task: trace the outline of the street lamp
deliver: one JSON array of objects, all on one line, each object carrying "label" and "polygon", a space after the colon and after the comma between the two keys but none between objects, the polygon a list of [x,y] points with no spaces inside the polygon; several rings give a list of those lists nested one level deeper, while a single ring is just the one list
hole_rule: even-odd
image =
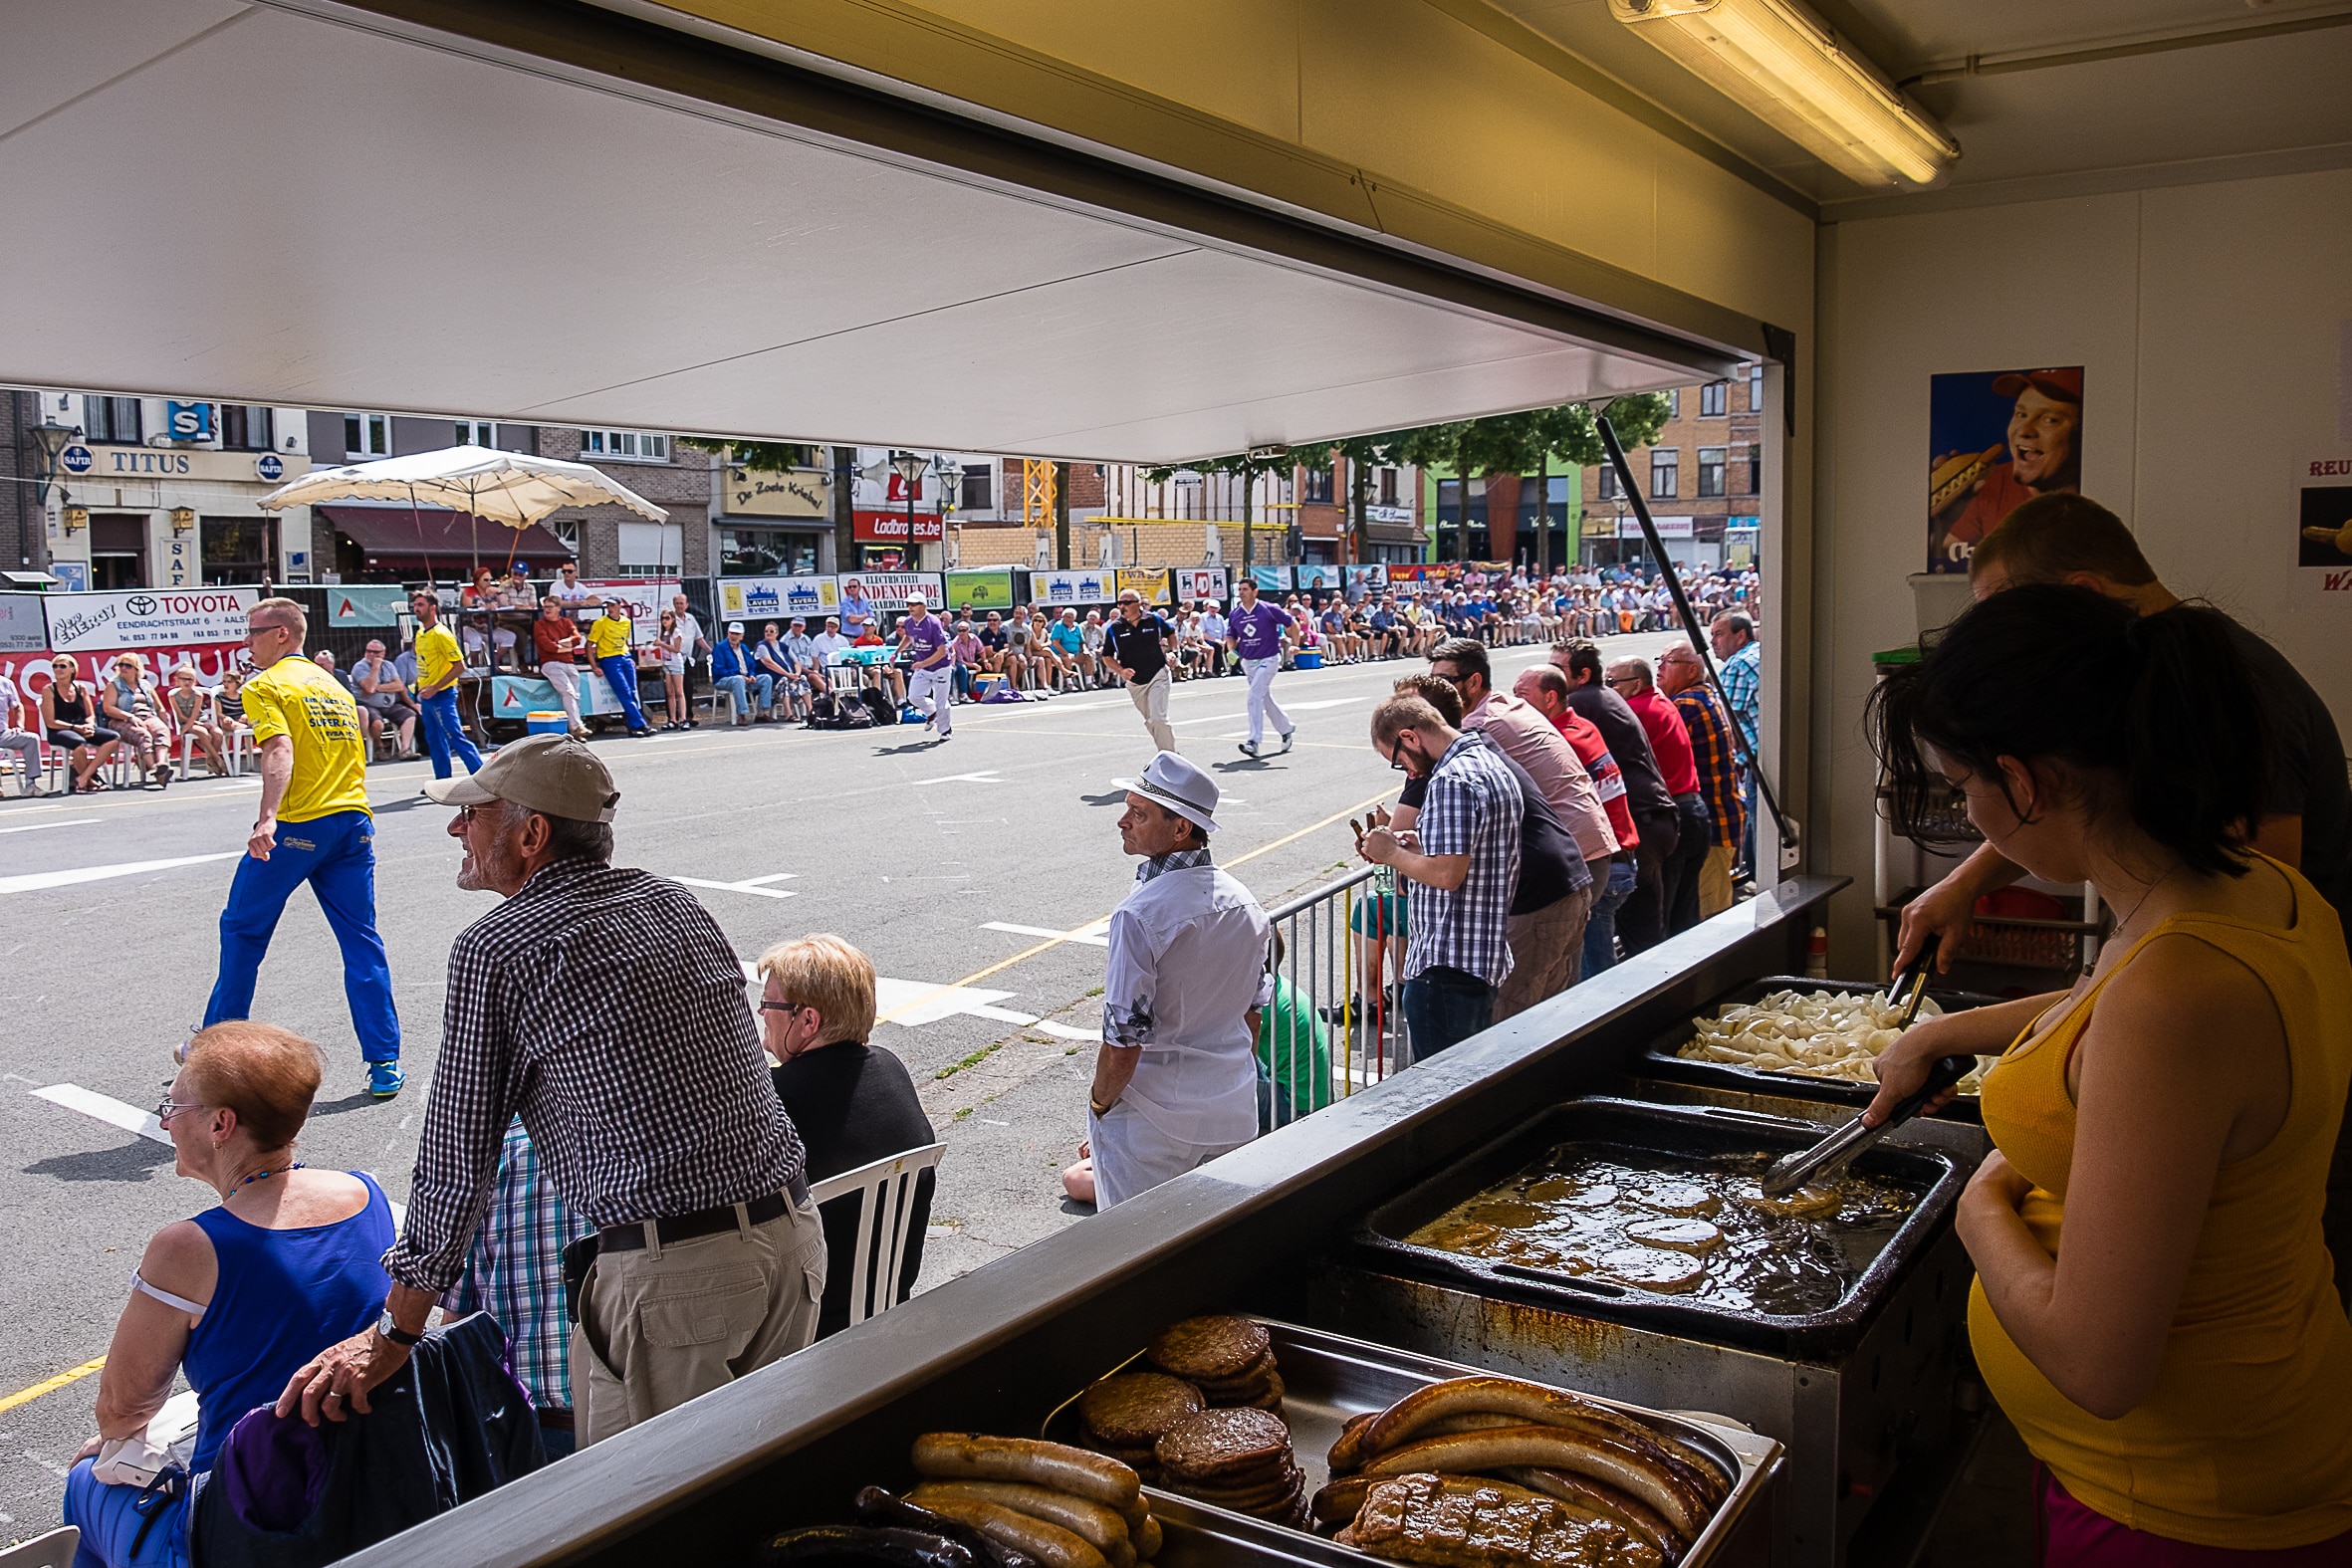
[{"label": "street lamp", "polygon": [[919,563],[915,535],[915,508],[921,480],[931,467],[931,460],[911,451],[896,453],[890,460],[890,467],[903,479],[905,491],[907,527],[905,560],[907,569],[914,570]]},{"label": "street lamp", "polygon": [[[43,563],[46,567],[46,510],[49,491],[57,482],[59,460],[65,447],[79,440],[83,434],[81,427],[62,424],[46,417],[42,423],[31,426],[28,432],[42,456],[42,477],[36,488],[37,505],[43,517],[43,527],[38,536],[42,541]],[[30,566],[34,563],[32,551],[23,547],[30,541],[20,539],[20,564]]]}]

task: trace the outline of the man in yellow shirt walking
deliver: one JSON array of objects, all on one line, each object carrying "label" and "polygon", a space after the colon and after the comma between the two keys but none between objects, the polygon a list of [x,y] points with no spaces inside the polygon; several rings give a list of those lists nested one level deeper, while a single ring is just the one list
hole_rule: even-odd
[{"label": "man in yellow shirt walking", "polygon": [[629,735],[640,736],[652,733],[638,703],[634,657],[631,644],[632,624],[621,602],[590,597],[585,607],[600,609],[598,618],[588,623],[584,630],[596,663],[619,702]]},{"label": "man in yellow shirt walking", "polygon": [[347,998],[368,1071],[368,1093],[382,1100],[397,1095],[404,1079],[399,1062],[400,1034],[384,947],[375,929],[371,816],[364,790],[365,747],[353,698],[330,675],[302,654],[308,619],[295,600],[273,597],[259,601],[248,614],[247,650],[258,673],[245,683],[242,694],[259,760],[263,787],[260,810],[221,917],[221,962],[202,1026],[249,1016],[260,965],[288,898],[304,881],[310,884],[343,952]]},{"label": "man in yellow shirt walking", "polygon": [[439,780],[453,777],[452,755],[466,764],[469,774],[479,772],[484,761],[464,731],[454,693],[463,668],[463,656],[455,637],[439,621],[438,593],[429,588],[412,593],[411,608],[419,624],[412,643],[418,673],[415,688],[434,775]]}]

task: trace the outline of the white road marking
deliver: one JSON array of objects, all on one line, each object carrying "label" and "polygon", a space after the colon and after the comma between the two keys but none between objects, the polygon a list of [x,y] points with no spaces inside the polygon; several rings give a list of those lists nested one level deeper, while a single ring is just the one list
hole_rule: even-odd
[{"label": "white road marking", "polygon": [[34,1096],[94,1118],[126,1132],[169,1146],[172,1141],[151,1111],[143,1111],[112,1097],[69,1083],[61,1083],[31,1091]]},{"label": "white road marking", "polygon": [[99,818],[74,818],[17,825],[0,829],[0,833],[13,833],[72,825],[85,825],[103,820]]},{"label": "white road marking", "polygon": [[1086,934],[1066,937],[1064,931],[1012,923],[991,921],[983,923],[981,928],[1025,936],[1058,938],[1081,944],[1107,948],[1107,938],[1100,933],[1107,929],[1107,920],[1086,928]]},{"label": "white road marking", "polygon": [[239,858],[245,851],[236,850],[219,853],[0,877],[0,894],[33,891],[147,873],[185,866]]},{"label": "white road marking", "polygon": [[[70,1083],[60,1083],[31,1091],[32,1095],[166,1146],[171,1146],[171,1138],[162,1128],[154,1115],[114,1098]],[[386,1197],[395,1228],[404,1227],[405,1205]]]},{"label": "white road marking", "polygon": [[797,873],[784,872],[732,882],[678,876],[673,879],[685,885],[781,899],[797,896],[796,890],[777,888],[767,885],[779,881],[797,878]]},{"label": "white road marking", "polygon": [[[966,987],[940,988],[930,984],[877,976],[876,985],[876,1015],[886,1015],[902,1005],[920,1002],[889,1021],[910,1028],[932,1024],[960,1015],[1034,1028],[1058,1038],[1099,1042],[1099,1031],[1074,1027],[994,1006],[1014,993]],[[748,984],[759,980],[755,964],[741,963]]]},{"label": "white road marking", "polygon": [[1057,1023],[1051,1020],[1041,1020],[1035,1025],[1040,1031],[1061,1038],[1098,1042],[1101,1038],[1100,1029],[1088,1029]]},{"label": "white road marking", "polygon": [[982,772],[968,773],[915,781],[913,783],[918,785],[952,782],[969,782],[985,784],[996,784],[1005,782],[1001,777],[1001,771],[989,770]]}]

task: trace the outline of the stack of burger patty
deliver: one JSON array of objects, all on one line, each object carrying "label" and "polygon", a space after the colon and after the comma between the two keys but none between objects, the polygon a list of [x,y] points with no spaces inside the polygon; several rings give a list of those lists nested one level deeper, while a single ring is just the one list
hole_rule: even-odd
[{"label": "stack of burger patty", "polygon": [[1191,1384],[1161,1373],[1120,1373],[1095,1383],[1083,1392],[1077,1404],[1085,1446],[1127,1464],[1147,1480],[1158,1480],[1158,1465],[1153,1447],[1161,1436],[1183,1420],[1207,1409],[1203,1394]]},{"label": "stack of burger patty", "polygon": [[1174,1324],[1152,1340],[1145,1350],[1146,1359],[1159,1369],[1198,1388],[1211,1409],[1242,1407],[1278,1411],[1285,1391],[1265,1325],[1241,1316],[1222,1315],[1191,1318]]},{"label": "stack of burger patty", "polygon": [[1212,1410],[1184,1418],[1159,1437],[1154,1448],[1162,1487],[1201,1501],[1302,1529],[1307,1519],[1304,1475],[1294,1460],[1290,1430],[1278,1415],[1247,1407]]}]

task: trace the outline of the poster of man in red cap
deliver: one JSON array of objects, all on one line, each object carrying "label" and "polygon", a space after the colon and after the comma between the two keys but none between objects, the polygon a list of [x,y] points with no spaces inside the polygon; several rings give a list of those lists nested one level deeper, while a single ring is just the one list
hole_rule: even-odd
[{"label": "poster of man in red cap", "polygon": [[2084,368],[2072,366],[1931,376],[1929,572],[1965,574],[1976,544],[2021,503],[2043,493],[2079,491]]}]

